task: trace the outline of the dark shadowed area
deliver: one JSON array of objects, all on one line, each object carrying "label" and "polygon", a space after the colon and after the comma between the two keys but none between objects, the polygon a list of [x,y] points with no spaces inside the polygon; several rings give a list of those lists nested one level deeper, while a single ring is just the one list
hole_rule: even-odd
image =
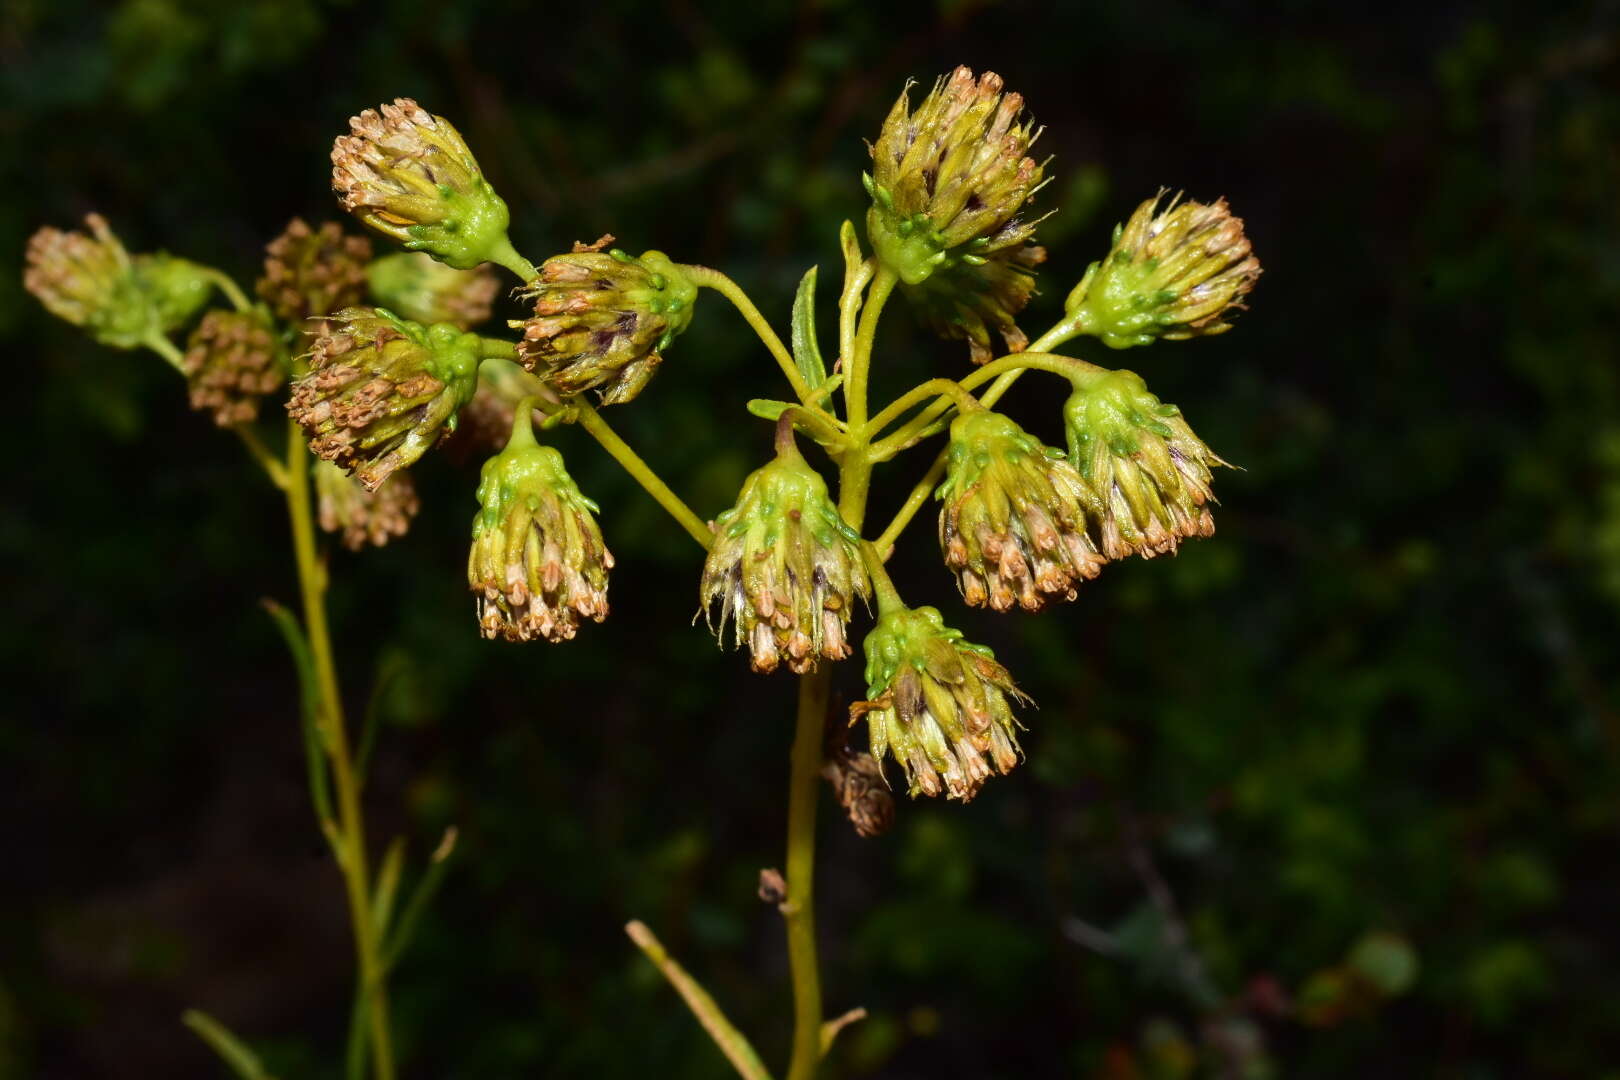
[{"label": "dark shadowed area", "polygon": [[[457,123],[512,210],[515,243],[535,261],[601,234],[727,271],[782,328],[801,273],[820,263],[823,336],[834,327],[839,223],[865,214],[866,146],[907,77],[927,82],[959,63],[1000,72],[1047,129],[1043,288],[1020,323],[1038,334],[1132,208],[1162,186],[1232,203],[1266,271],[1231,334],[1117,353],[1080,338],[1072,354],[1140,372],[1236,470],[1218,475],[1218,533],[1170,558],[1122,562],[1039,616],[963,609],[934,542],[932,505],[904,537],[891,567],[902,592],[993,648],[1041,707],[1025,715],[1027,762],[967,806],[902,798],[891,833],[865,841],[823,800],[817,885],[827,1010],[869,1009],[835,1046],[826,1073],[838,1077],[1596,1077],[1620,1075],[1620,669],[1620,350],[1620,7],[1613,3],[1356,5],[688,2],[11,0],[0,22],[0,329],[12,391],[0,556],[7,568],[0,792],[0,1077],[223,1077],[178,1015],[204,1007],[250,1041],[282,1080],[340,1077],[352,971],[343,892],[309,812],[293,668],[259,599],[296,597],[282,507],[235,442],[187,407],[182,381],[152,354],[111,352],[51,317],[19,286],[26,237],[100,210],[133,250],[168,249],[253,281],[266,243],[294,216],[337,220],[326,155],[353,112],[405,94]],[[458,825],[456,862],[392,988],[403,1077],[717,1077],[725,1062],[621,929],[633,917],[650,924],[774,1064],[784,1059],[791,1014],[781,919],[755,896],[759,869],[781,864],[793,681],[759,676],[695,625],[700,552],[581,432],[555,434],[617,557],[610,620],[559,646],[481,641],[464,578],[479,458],[447,450],[414,468],[424,507],[408,536],[376,552],[331,551],[332,610],[349,710],[359,716],[386,671],[367,807],[373,837],[404,835],[418,859]],[[749,398],[787,396],[776,366],[735,314],[710,295],[648,390],[610,417],[700,514],[712,518],[770,452],[771,427],[744,411]],[[881,401],[932,373],[965,374],[966,349],[927,337],[896,307],[879,338],[873,389]],[[1003,407],[1051,444],[1063,442],[1052,384],[1028,377]],[[887,521],[938,441],[877,476],[873,514]],[[834,684],[846,702],[864,690],[854,661]]]}]

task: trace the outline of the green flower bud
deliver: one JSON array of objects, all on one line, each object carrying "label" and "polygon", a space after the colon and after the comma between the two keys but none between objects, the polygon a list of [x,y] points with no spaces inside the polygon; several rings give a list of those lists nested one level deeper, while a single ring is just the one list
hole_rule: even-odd
[{"label": "green flower bud", "polygon": [[497,277],[486,263],[470,270],[459,270],[439,262],[422,252],[401,252],[380,258],[370,263],[365,272],[371,295],[378,303],[415,321],[426,323],[449,322],[467,330],[488,320],[499,285]]},{"label": "green flower bud", "polygon": [[573,638],[582,618],[601,622],[607,615],[608,572],[614,564],[593,515],[598,506],[582,495],[566,471],[560,453],[535,442],[527,407],[516,418],[507,447],[484,464],[477,495],[481,508],[475,519],[467,577],[476,598],[482,636],[521,642],[541,638],[555,643]]},{"label": "green flower bud", "polygon": [[207,312],[190,337],[182,365],[189,387],[192,408],[212,411],[216,423],[223,427],[250,422],[258,416],[261,397],[278,389],[285,380],[284,354],[268,313],[262,308],[245,312],[217,309]]},{"label": "green flower bud", "polygon": [[206,301],[212,285],[205,267],[161,253],[131,257],[100,214],[90,214],[85,218],[90,234],[41,227],[30,239],[26,253],[25,285],[54,315],[83,328],[100,344],[121,349],[137,348],[187,322]]},{"label": "green flower bud", "polygon": [[308,432],[311,452],[354,474],[368,491],[374,491],[397,469],[409,466],[455,426],[455,413],[473,396],[482,347],[478,337],[445,323],[427,327],[398,318],[384,309],[352,308],[333,315],[333,329],[318,338],[309,357],[310,371],[294,383],[288,411]]},{"label": "green flower bud", "polygon": [[575,244],[575,251],[548,259],[522,295],[533,302],[534,314],[529,320],[509,324],[523,331],[519,361],[564,398],[597,387],[604,405],[625,402],[635,397],[656,371],[665,349],[690,324],[697,288],[662,252],[650,251],[636,259],[617,249],[605,252],[598,249],[613,239],[610,235],[592,245]]},{"label": "green flower bud", "polygon": [[392,538],[404,536],[421,505],[410,472],[400,472],[392,476],[374,492],[369,491],[359,482],[328,461],[316,460],[313,471],[320,527],[327,532],[339,534],[345,547],[357,552],[368,544],[380,547],[386,545]]},{"label": "green flower bud", "polygon": [[733,623],[734,645],[749,644],[752,670],[771,673],[784,660],[791,671],[802,674],[814,669],[819,660],[841,660],[851,653],[845,632],[857,597],[869,602],[870,584],[855,531],[842,520],[822,478],[788,442],[772,462],[752,473],[745,481],[735,506],[719,515],[714,522],[715,540],[706,559],[700,583],[700,601],[711,626],[718,609],[717,636],[723,639],[727,620]]},{"label": "green flower bud", "polygon": [[961,632],[945,626],[937,608],[897,606],[883,613],[865,641],[868,699],[851,707],[851,723],[864,718],[868,725],[871,755],[881,763],[886,754],[894,757],[905,771],[910,795],[946,796],[967,801],[974,797],[993,770],[1005,775],[1019,762],[1018,725],[1008,699],[1027,702],[988,648],[964,642]]},{"label": "green flower bud", "polygon": [[1244,308],[1243,300],[1262,271],[1238,218],[1232,217],[1224,198],[1211,205],[1173,200],[1161,211],[1163,192],[1141,204],[1125,225],[1116,227],[1112,251],[1101,263],[1093,263],[1064,304],[1081,332],[1098,337],[1112,349],[1143,345],[1161,337],[1172,340],[1222,333],[1231,327],[1223,318],[1229,310]]},{"label": "green flower bud", "polygon": [[1100,500],[1060,451],[1047,447],[1007,417],[982,408],[961,414],[952,422],[946,478],[935,493],[943,502],[939,522],[940,545],[947,567],[956,573],[966,603],[1006,611],[1016,603],[1029,611],[1039,611],[1048,599],[1073,600],[1080,580],[1096,578],[1105,562],[1087,532],[1087,517],[1099,518]]},{"label": "green flower bud", "polygon": [[336,222],[324,222],[317,231],[297,217],[266,247],[263,274],[256,286],[258,295],[267,302],[277,318],[302,327],[305,321],[358,305],[362,301],[366,284],[366,265],[372,255],[372,243],[367,237],[346,235]]},{"label": "green flower bud", "polygon": [[1213,535],[1211,467],[1228,465],[1195,435],[1174,405],[1161,404],[1134,372],[1112,371],[1075,390],[1064,406],[1070,460],[1100,499],[1098,545],[1109,560],[1135,553],[1148,558],[1175,550],[1182,538]]},{"label": "green flower bud", "polygon": [[399,241],[409,250],[421,250],[457,269],[469,270],[510,252],[508,207],[481,174],[480,166],[455,128],[446,119],[429,114],[409,98],[400,98],[375,110],[368,109],[350,119],[351,135],[337,137],[332,151],[333,185],[343,205],[364,224]]}]

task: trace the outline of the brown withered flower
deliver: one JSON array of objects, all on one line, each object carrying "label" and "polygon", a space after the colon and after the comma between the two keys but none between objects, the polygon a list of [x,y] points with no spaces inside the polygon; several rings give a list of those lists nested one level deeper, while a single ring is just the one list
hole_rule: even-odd
[{"label": "brown withered flower", "polygon": [[249,422],[257,418],[262,397],[277,390],[286,379],[283,352],[268,314],[261,309],[240,312],[215,309],[206,313],[190,337],[182,364],[188,382],[191,407],[212,412],[215,422],[222,427]]},{"label": "brown withered flower", "polygon": [[302,218],[295,218],[267,246],[263,272],[256,286],[257,293],[280,320],[319,333],[322,327],[305,327],[306,320],[323,317],[361,303],[367,286],[367,264],[372,256],[372,244],[368,237],[346,234],[338,223],[327,221],[314,230]]},{"label": "brown withered flower", "polygon": [[317,500],[318,522],[323,531],[339,534],[344,547],[357,552],[368,545],[382,547],[392,539],[405,535],[421,506],[412,477],[408,471],[396,472],[374,492],[368,490],[359,482],[328,461],[316,460],[313,471]]},{"label": "brown withered flower", "polygon": [[876,837],[888,831],[895,819],[894,800],[878,762],[868,753],[857,751],[843,745],[830,750],[823,764],[821,774],[829,783],[857,834],[866,838]]}]

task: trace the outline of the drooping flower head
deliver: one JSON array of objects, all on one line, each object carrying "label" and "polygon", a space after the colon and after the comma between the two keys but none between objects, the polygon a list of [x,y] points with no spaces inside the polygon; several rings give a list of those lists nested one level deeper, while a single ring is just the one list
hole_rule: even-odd
[{"label": "drooping flower head", "polygon": [[480,166],[458,132],[446,119],[430,114],[411,99],[400,98],[375,110],[369,109],[350,119],[351,134],[336,138],[332,152],[333,186],[343,205],[364,224],[399,241],[407,249],[424,251],[453,267],[469,271],[485,261],[498,261],[511,250],[507,232],[510,217],[505,203],[484,178]]},{"label": "drooping flower head", "polygon": [[317,501],[319,526],[325,531],[339,534],[344,547],[356,552],[368,545],[382,547],[392,539],[403,536],[421,506],[410,472],[404,471],[394,474],[374,492],[367,491],[360,482],[329,462],[317,460],[313,471]]},{"label": "drooping flower head", "polygon": [[989,330],[999,330],[1011,352],[1028,343],[1013,321],[1033,292],[1033,268],[1044,259],[1044,250],[1032,244],[1037,221],[1025,219],[1024,210],[1042,184],[1044,168],[1027,154],[1038,133],[1031,120],[1020,121],[1024,100],[1017,93],[1002,94],[1002,78],[989,71],[976,78],[962,66],[938,82],[913,113],[908,88],[900,95],[872,147],[873,173],[865,179],[874,203],[868,214],[868,234],[879,259],[895,274],[931,329],[945,337],[966,340],[976,364],[990,358]]},{"label": "drooping flower head", "polygon": [[521,642],[541,638],[555,643],[573,638],[582,619],[602,621],[608,613],[608,573],[614,562],[593,516],[598,506],[580,493],[556,450],[535,443],[528,404],[518,408],[508,446],[483,465],[478,492],[480,511],[475,518],[468,570],[468,584],[477,597],[478,619],[483,636]]},{"label": "drooping flower head", "polygon": [[1006,775],[1020,760],[1016,721],[1009,700],[1027,701],[988,648],[963,641],[961,632],[945,626],[939,610],[929,607],[908,608],[898,603],[888,606],[865,641],[868,699],[851,706],[851,721],[866,719],[872,756],[880,763],[889,754],[903,766],[910,793],[971,800],[994,771]]},{"label": "drooping flower head", "polygon": [[1106,561],[1087,533],[1087,522],[1101,507],[1097,496],[1061,451],[1045,446],[1009,418],[984,408],[961,413],[952,423],[946,477],[935,493],[943,502],[939,522],[940,545],[947,566],[957,575],[964,600],[970,605],[1006,611],[1016,603],[1029,611],[1038,611],[1048,599],[1073,600],[1079,581],[1095,578]]},{"label": "drooping flower head", "polygon": [[353,473],[368,490],[374,491],[396,470],[410,465],[453,428],[455,414],[474,392],[481,353],[480,339],[449,324],[422,325],[402,319],[383,309],[350,308],[334,315],[331,331],[318,338],[309,357],[309,372],[295,381],[288,411],[308,432],[311,452]]},{"label": "drooping flower head", "polygon": [[718,611],[718,635],[723,639],[727,621],[733,624],[735,645],[749,644],[753,671],[773,672],[782,662],[799,675],[814,669],[819,660],[841,660],[851,652],[845,631],[857,597],[868,601],[871,589],[855,531],[842,520],[822,478],[798,453],[789,434],[779,441],[779,455],[747,478],[735,505],[715,518],[715,540],[706,559],[700,584],[700,602],[711,621]]},{"label": "drooping flower head", "polygon": [[591,245],[576,244],[574,251],[548,259],[522,295],[533,303],[533,316],[510,326],[523,331],[519,360],[564,398],[594,387],[605,404],[626,402],[638,395],[662,361],[662,353],[690,323],[697,288],[662,252],[650,251],[637,258],[617,249],[601,251],[611,235]]},{"label": "drooping flower head", "polygon": [[881,767],[871,755],[842,744],[828,750],[821,771],[822,777],[828,781],[857,834],[866,838],[878,836],[888,831],[895,819],[894,799],[884,779]]},{"label": "drooping flower head", "polygon": [[1142,345],[1160,337],[1175,340],[1221,333],[1230,328],[1226,313],[1244,307],[1243,300],[1262,271],[1239,219],[1231,215],[1224,198],[1211,205],[1174,198],[1161,209],[1164,192],[1142,203],[1123,226],[1116,227],[1113,248],[1102,262],[1093,264],[1065,302],[1081,333],[1092,334],[1114,349]]},{"label": "drooping flower head", "polygon": [[284,355],[268,313],[261,308],[242,312],[219,309],[208,311],[190,336],[182,367],[188,382],[190,403],[194,409],[211,411],[217,424],[222,427],[249,422],[257,418],[262,397],[277,390],[286,379]]},{"label": "drooping flower head", "polygon": [[1064,406],[1070,460],[1101,501],[1096,540],[1104,555],[1113,560],[1137,553],[1148,558],[1175,550],[1182,538],[1213,535],[1211,467],[1228,465],[1199,439],[1174,405],[1161,403],[1134,372],[1112,371],[1078,387]]},{"label": "drooping flower head", "polygon": [[101,214],[89,214],[85,220],[89,233],[44,227],[35,232],[27,245],[24,285],[54,315],[86,330],[99,344],[122,349],[137,348],[184,324],[205,304],[213,286],[205,267],[161,253],[130,256]]},{"label": "drooping flower head", "polygon": [[379,304],[412,320],[424,323],[448,322],[468,330],[488,320],[499,285],[497,277],[486,263],[468,271],[456,269],[439,262],[422,252],[400,252],[370,262],[365,272],[371,295]]},{"label": "drooping flower head", "polygon": [[296,218],[267,246],[262,275],[255,289],[279,319],[303,328],[307,319],[318,318],[361,304],[366,286],[366,266],[372,255],[372,244],[368,237],[346,234],[336,222],[325,222],[314,230],[304,220]]}]

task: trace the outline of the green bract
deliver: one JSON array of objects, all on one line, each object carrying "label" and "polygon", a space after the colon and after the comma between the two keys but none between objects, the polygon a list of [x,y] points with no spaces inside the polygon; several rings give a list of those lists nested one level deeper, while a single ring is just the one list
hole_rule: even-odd
[{"label": "green bract", "polygon": [[1176,406],[1159,402],[1135,373],[1123,370],[1106,373],[1077,388],[1064,406],[1070,460],[1100,499],[1098,546],[1110,560],[1133,554],[1149,557],[1175,551],[1182,538],[1213,535],[1211,467],[1229,464],[1211,451],[1193,432]]}]

